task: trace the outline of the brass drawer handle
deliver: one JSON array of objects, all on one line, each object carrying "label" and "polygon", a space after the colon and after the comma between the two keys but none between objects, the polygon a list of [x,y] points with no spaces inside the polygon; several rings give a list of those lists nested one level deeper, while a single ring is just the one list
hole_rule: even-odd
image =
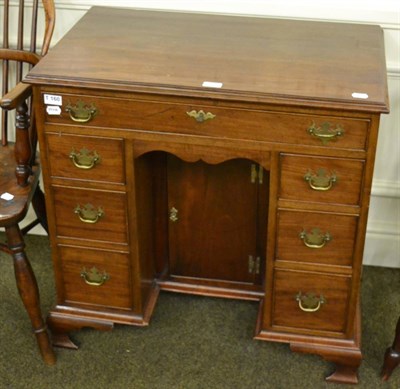
[{"label": "brass drawer handle", "polygon": [[318,191],[327,191],[331,189],[333,185],[337,182],[337,176],[333,173],[329,176],[324,169],[318,169],[316,174],[310,170],[305,174],[304,179],[308,184],[311,189]]},{"label": "brass drawer handle", "polygon": [[110,279],[110,276],[105,272],[101,273],[96,267],[92,267],[88,272],[86,269],[87,268],[83,268],[80,274],[80,276],[84,279],[85,283],[91,286],[99,286],[103,285],[106,281]]},{"label": "brass drawer handle", "polygon": [[319,297],[312,293],[302,294],[300,291],[296,296],[296,301],[298,301],[299,308],[303,311],[306,312],[316,312],[321,308],[322,304],[326,304],[326,300],[323,295],[320,295]]},{"label": "brass drawer handle", "polygon": [[213,114],[210,112],[205,113],[203,110],[198,111],[194,110],[185,113],[188,115],[188,116],[194,118],[197,122],[201,123],[208,120],[214,119],[216,116],[217,115]]},{"label": "brass drawer handle", "polygon": [[78,204],[76,208],[74,209],[74,213],[77,214],[80,220],[85,223],[93,224],[97,223],[104,215],[104,210],[100,207],[99,206],[96,210],[93,205],[88,203],[82,207]]},{"label": "brass drawer handle", "polygon": [[320,229],[316,228],[313,228],[310,233],[307,233],[304,229],[299,235],[300,239],[302,240],[305,246],[310,248],[317,249],[323,248],[326,244],[328,242],[332,240],[332,237],[328,231],[324,234],[321,233]]},{"label": "brass drawer handle", "polygon": [[69,157],[77,168],[87,170],[92,169],[97,164],[100,162],[100,157],[97,153],[96,151],[90,152],[88,149],[84,148],[77,152],[73,148],[71,152],[70,151]]},{"label": "brass drawer handle", "polygon": [[66,112],[68,112],[70,118],[75,122],[82,123],[86,123],[90,121],[99,112],[93,103],[89,106],[83,102],[84,101],[78,100],[75,106],[70,103],[66,106]]},{"label": "brass drawer handle", "polygon": [[326,122],[322,123],[321,126],[318,126],[313,122],[311,126],[307,130],[310,135],[318,138],[323,142],[321,143],[326,144],[331,140],[333,140],[341,136],[343,136],[344,132],[344,130],[342,126],[338,125],[337,124],[335,129],[331,124],[332,123]]}]

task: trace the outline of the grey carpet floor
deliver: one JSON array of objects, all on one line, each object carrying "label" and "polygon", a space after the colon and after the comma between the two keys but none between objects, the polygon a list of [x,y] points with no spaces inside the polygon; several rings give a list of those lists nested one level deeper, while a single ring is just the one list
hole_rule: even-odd
[{"label": "grey carpet floor", "polygon": [[[111,332],[102,332],[86,329],[72,334],[72,338],[81,346],[77,351],[56,349],[58,361],[54,367],[45,366],[40,359],[35,340],[31,332],[30,324],[16,290],[11,259],[6,254],[0,253],[0,388],[23,389],[59,388],[72,389],[90,388],[133,389],[230,389],[343,388],[347,386],[325,383],[324,376],[332,372],[332,365],[317,356],[292,353],[287,345],[252,340],[258,303],[166,293],[161,293],[150,326],[145,328],[118,326]],[[379,377],[384,351],[393,341],[395,324],[400,313],[400,269],[364,267],[362,290],[363,339],[362,344],[364,359],[359,372],[360,382],[355,388],[400,388],[400,366],[388,383],[382,383]],[[55,301],[54,283],[47,237],[27,236],[27,250],[39,283],[43,312],[47,313]]]}]

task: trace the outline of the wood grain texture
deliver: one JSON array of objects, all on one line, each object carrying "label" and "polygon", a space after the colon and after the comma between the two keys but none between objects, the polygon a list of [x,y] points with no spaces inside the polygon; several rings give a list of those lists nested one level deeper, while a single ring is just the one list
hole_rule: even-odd
[{"label": "wood grain texture", "polygon": [[[341,149],[351,149],[364,150],[366,146],[366,140],[369,121],[358,118],[346,118],[314,113],[306,114],[267,110],[260,108],[246,109],[238,107],[232,108],[227,104],[213,102],[208,99],[181,99],[171,100],[167,103],[158,99],[149,100],[113,98],[106,98],[81,92],[85,94],[74,95],[68,94],[59,94],[65,105],[69,104],[76,105],[80,100],[88,107],[94,106],[98,112],[84,126],[91,127],[114,127],[128,129],[161,132],[169,132],[200,136],[206,136],[215,138],[228,137],[233,139],[254,140],[302,145],[319,146]],[[333,129],[340,127],[345,134],[330,141],[328,145],[324,145],[318,137],[310,135],[309,130],[312,126],[320,127],[327,123]],[[60,115],[50,115],[46,113],[46,122],[58,124],[75,124],[67,111],[63,110]],[[199,123],[187,113],[201,111],[213,114],[214,118]]]},{"label": "wood grain texture", "polygon": [[[290,343],[294,351],[315,353],[336,364],[336,371],[328,380],[354,383],[361,358],[358,304],[362,257],[380,113],[388,110],[382,37],[379,27],[234,17],[93,8],[38,67],[27,77],[38,99],[39,137],[41,146],[53,249],[64,245],[72,248],[64,265],[54,253],[58,305],[51,311],[50,322],[61,343],[67,344],[66,332],[86,326],[108,330],[114,322],[141,325],[149,321],[159,290],[262,301],[255,338]],[[135,308],[135,312],[93,304],[85,308],[85,298],[96,300],[98,296],[85,296],[73,282],[77,297],[72,306],[66,297],[63,268],[75,267],[80,250],[98,252],[98,263],[107,264],[107,252],[115,253],[113,267],[122,280],[127,258],[131,278],[120,290]],[[75,142],[93,148],[107,157],[86,174],[75,170],[66,155]],[[90,198],[104,208],[106,217],[90,227],[76,224],[75,203]],[[320,249],[306,247],[298,235],[317,227],[332,238]],[[322,294],[326,300],[314,313],[302,311],[296,298],[298,292]],[[72,121],[67,107],[80,101],[97,109],[85,123]],[[329,190],[315,190],[305,178],[306,174],[335,177]],[[42,94],[62,96],[61,115],[48,115]],[[200,123],[186,113],[196,110],[216,116]],[[260,257],[260,272],[249,271],[248,257]],[[202,87],[202,81],[223,81],[221,89]],[[351,97],[351,92],[366,92],[370,98],[361,101]],[[177,220],[169,220],[171,207],[178,209]],[[109,31],[102,27],[111,22],[116,27]],[[256,166],[254,184],[251,180],[252,166]]]},{"label": "wood grain texture", "polygon": [[[93,7],[42,63],[28,77],[30,82],[40,83],[44,82],[62,85],[89,86],[100,85],[105,89],[131,90],[148,89],[199,95],[239,94],[244,99],[284,100],[291,103],[303,104],[318,100],[327,101],[336,107],[382,111],[388,111],[382,36],[382,30],[377,26],[235,17],[128,10]],[[222,82],[224,87],[220,90],[202,88],[203,81]],[[369,97],[366,101],[352,98],[352,92],[367,93]],[[75,61],[64,61],[66,52]],[[124,48],[124,56],[119,55],[120,46]],[[105,25],[113,25],[111,29],[104,29]]]},{"label": "wood grain texture", "polygon": [[257,223],[258,208],[265,208],[265,198],[263,204],[259,204],[258,193],[258,183],[251,183],[251,162],[246,160],[235,160],[216,165],[210,165],[200,162],[193,164],[183,163],[175,157],[169,156],[168,161],[168,210],[177,209],[177,221],[169,220],[169,270],[171,275],[252,283],[260,276],[249,270],[249,257],[264,257],[263,253],[257,252],[257,242],[259,234]]},{"label": "wood grain texture", "polygon": [[[55,209],[55,216],[58,220],[57,225],[57,235],[61,236],[81,239],[86,240],[112,242],[126,244],[128,240],[127,235],[127,221],[126,198],[124,193],[118,192],[105,192],[89,190],[77,187],[60,187],[56,186],[53,188]],[[80,220],[79,215],[75,212],[76,206],[84,207],[88,204],[92,205],[97,212],[100,208],[103,212],[96,223],[87,223]]]},{"label": "wood grain texture", "polygon": [[[341,215],[325,213],[297,212],[282,210],[278,210],[278,234],[276,259],[280,261],[284,261],[307,262],[317,264],[326,264],[348,266],[352,266],[354,245],[357,227],[357,218],[353,216]],[[313,229],[319,229],[321,235],[330,234],[330,240],[321,248],[311,248],[306,246],[300,235],[303,231],[307,234],[311,234]]]},{"label": "wood grain texture", "polygon": [[[123,143],[122,139],[116,139],[108,138],[107,140],[97,137],[71,135],[60,133],[49,133],[46,138],[51,159],[50,164],[52,171],[52,176],[79,180],[125,184],[125,173]],[[93,167],[89,169],[81,168],[77,167],[72,160],[71,155],[71,151],[81,155],[84,149],[88,151],[89,157],[92,158]],[[93,163],[95,154],[98,156],[97,162]],[[79,164],[80,159],[78,157],[74,160]]]},{"label": "wood grain texture", "polygon": [[[280,327],[290,332],[295,328],[299,331],[305,333],[310,332],[314,334],[326,332],[334,332],[343,336],[347,326],[348,293],[350,286],[350,277],[327,274],[309,273],[294,271],[279,270],[275,272],[274,283],[274,315],[273,326]],[[305,312],[300,309],[298,301],[296,301],[296,296],[300,291],[302,294],[313,293],[317,296],[323,295],[326,301],[317,312]]]},{"label": "wood grain texture", "polygon": [[[129,257],[125,254],[110,252],[101,252],[97,250],[63,246],[59,246],[58,251],[62,265],[62,272],[64,280],[65,298],[67,303],[71,305],[85,306],[89,305],[94,306],[101,306],[105,308],[119,308],[133,310],[132,299],[130,292],[130,285],[131,279]],[[88,285],[82,277],[81,274],[84,269],[90,271],[94,266],[102,275],[105,271],[109,277],[102,286],[96,286]]]},{"label": "wood grain texture", "polygon": [[[281,155],[281,166],[282,172],[279,198],[284,199],[295,200],[303,202],[312,202],[355,205],[359,205],[360,201],[362,177],[365,162],[359,161],[329,158],[308,157],[304,157],[300,155]],[[320,169],[324,170],[323,177],[330,177],[335,176],[337,181],[332,184],[331,189],[324,191],[316,190],[310,187],[310,183],[304,179],[308,172],[313,176],[317,176]]]}]

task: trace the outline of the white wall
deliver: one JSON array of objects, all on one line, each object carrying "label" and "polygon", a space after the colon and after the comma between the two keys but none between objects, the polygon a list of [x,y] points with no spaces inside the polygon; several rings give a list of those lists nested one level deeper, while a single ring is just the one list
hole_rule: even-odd
[{"label": "white wall", "polygon": [[[384,29],[391,110],[390,115],[384,115],[381,124],[373,186],[370,213],[364,259],[364,263],[381,266],[400,267],[400,4],[399,0],[360,0],[356,1],[342,0],[248,0],[244,1],[220,0],[204,0],[200,1],[178,0],[138,0],[134,1],[120,0],[113,1],[109,0],[56,0],[57,16],[56,28],[53,43],[59,40],[84,14],[90,7],[95,5],[121,7],[130,7],[163,10],[191,12],[234,14],[250,16],[288,18],[327,21],[335,21],[357,23],[378,24]],[[41,233],[40,228],[35,231]]]}]

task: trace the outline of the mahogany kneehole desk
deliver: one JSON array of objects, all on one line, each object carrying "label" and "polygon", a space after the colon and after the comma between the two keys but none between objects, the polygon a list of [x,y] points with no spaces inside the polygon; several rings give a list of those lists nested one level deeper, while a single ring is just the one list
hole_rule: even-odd
[{"label": "mahogany kneehole desk", "polygon": [[357,368],[361,364],[359,294],[364,241],[380,113],[388,113],[385,60],[381,28],[374,26],[98,8],[91,9],[25,79],[34,89],[57,292],[57,303],[47,319],[57,345],[74,348],[67,332],[84,327],[111,329],[114,323],[147,326],[160,290],[261,301],[254,338],[289,343],[292,350],[317,354],[337,366],[329,381],[357,383]]}]

